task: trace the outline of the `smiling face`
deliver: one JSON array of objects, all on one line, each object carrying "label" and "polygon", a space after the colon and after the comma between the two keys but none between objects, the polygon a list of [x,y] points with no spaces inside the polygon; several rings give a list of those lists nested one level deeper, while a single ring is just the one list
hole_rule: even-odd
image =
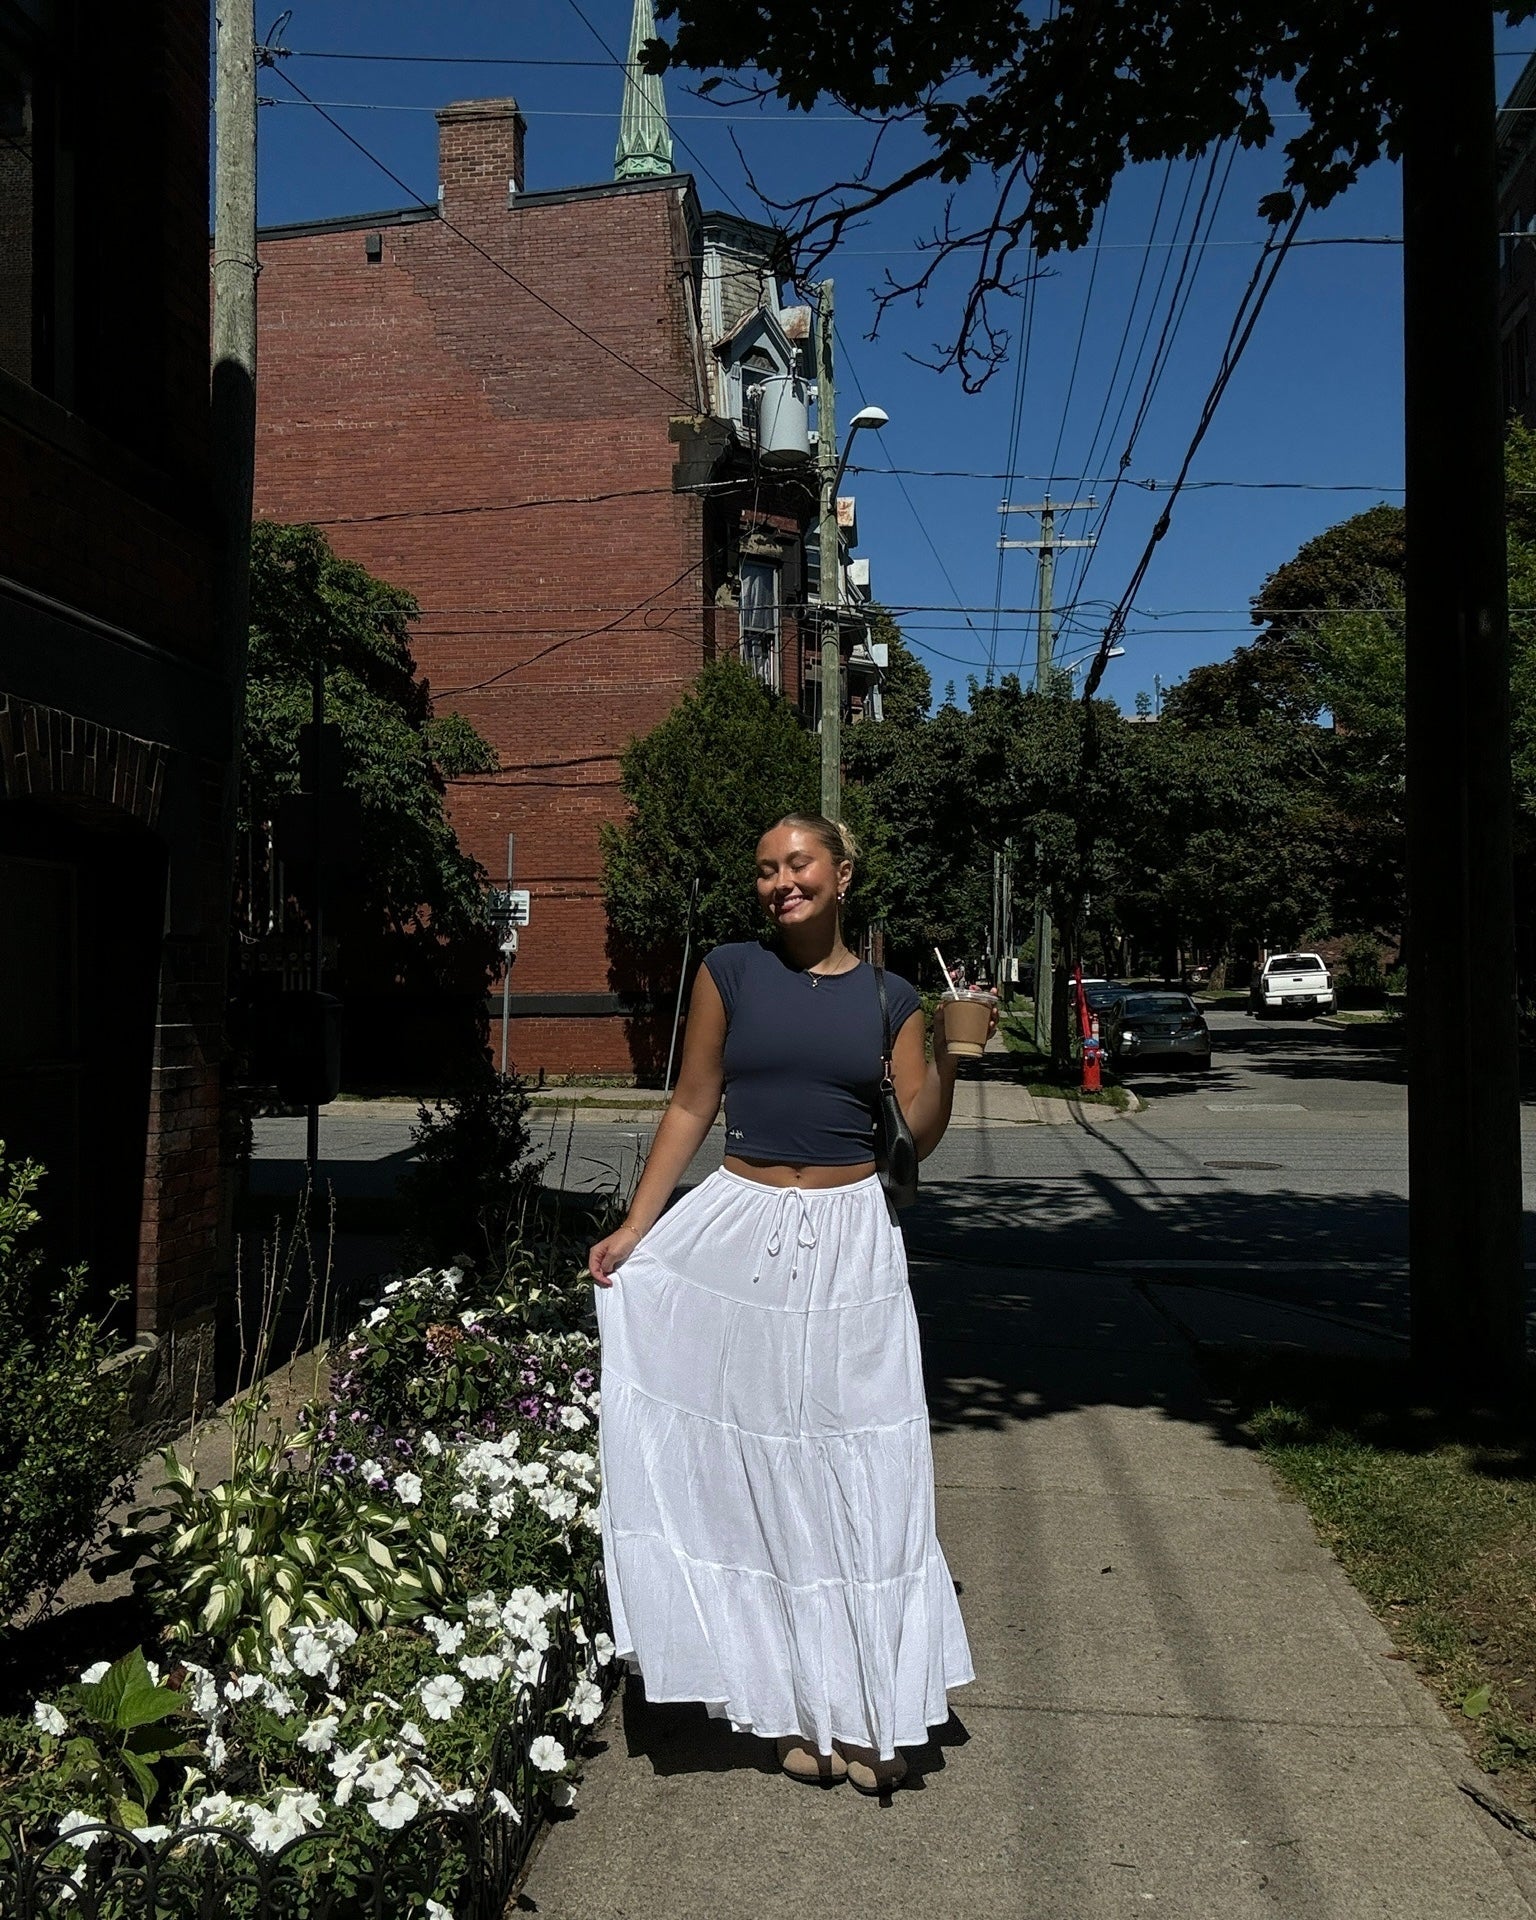
[{"label": "smiling face", "polygon": [[845,859],[836,863],[815,833],[799,827],[775,827],[758,842],[756,883],[759,900],[775,926],[783,929],[804,928],[836,914],[839,893],[845,889],[852,875],[852,864]]}]

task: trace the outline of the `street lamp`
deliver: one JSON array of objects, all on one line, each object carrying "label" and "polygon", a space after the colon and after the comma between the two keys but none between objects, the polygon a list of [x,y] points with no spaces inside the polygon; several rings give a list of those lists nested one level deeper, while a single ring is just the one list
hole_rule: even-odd
[{"label": "street lamp", "polygon": [[[820,556],[819,592],[821,637],[821,807],[824,815],[836,819],[841,811],[840,729],[842,677],[839,621],[841,558],[836,499],[855,435],[864,428],[883,428],[890,416],[880,407],[866,406],[853,416],[836,470],[831,465],[836,436],[830,431],[821,445]],[[822,342],[818,406],[824,419],[831,413],[830,341]],[[830,326],[830,302],[820,315],[824,326]]]},{"label": "street lamp", "polygon": [[832,489],[834,502],[848,464],[854,437],[858,431],[866,428],[881,429],[889,422],[889,415],[879,406],[867,406],[859,410],[851,420]]}]

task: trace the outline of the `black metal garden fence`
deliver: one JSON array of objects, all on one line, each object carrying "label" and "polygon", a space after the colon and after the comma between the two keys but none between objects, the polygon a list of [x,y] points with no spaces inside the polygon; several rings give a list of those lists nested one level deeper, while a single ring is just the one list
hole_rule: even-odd
[{"label": "black metal garden fence", "polygon": [[591,1633],[605,1614],[600,1567],[569,1591],[535,1682],[519,1688],[508,1724],[497,1738],[473,1806],[424,1812],[406,1828],[372,1837],[320,1827],[265,1853],[244,1834],[211,1824],[147,1843],[111,1821],[76,1828],[70,1838],[17,1836],[0,1827],[0,1920],[401,1920],[425,1915],[432,1900],[458,1920],[499,1920],[550,1808],[552,1782],[529,1762],[530,1743],[541,1733],[562,1729],[573,1751],[584,1730],[561,1719],[560,1709],[587,1668]]}]

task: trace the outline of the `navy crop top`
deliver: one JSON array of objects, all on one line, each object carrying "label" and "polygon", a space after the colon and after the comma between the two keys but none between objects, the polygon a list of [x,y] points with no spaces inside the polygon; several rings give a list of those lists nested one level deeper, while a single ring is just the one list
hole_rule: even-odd
[{"label": "navy crop top", "polygon": [[[882,1060],[882,1023],[874,970],[865,962],[843,974],[817,977],[790,966],[773,950],[753,941],[718,946],[704,961],[724,1003],[728,1026],[724,1051],[726,1151],[759,1161],[792,1165],[850,1165],[874,1159],[875,1106]],[[887,971],[885,981],[893,1039],[921,1001],[909,982]]]}]

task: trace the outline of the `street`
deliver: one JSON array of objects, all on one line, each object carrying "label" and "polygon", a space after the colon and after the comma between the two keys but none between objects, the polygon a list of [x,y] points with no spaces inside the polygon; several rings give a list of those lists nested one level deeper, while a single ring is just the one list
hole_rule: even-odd
[{"label": "street", "polygon": [[[1211,1299],[1255,1295],[1387,1336],[1407,1333],[1407,1100],[1400,1046],[1369,1024],[1339,1028],[1316,1021],[1257,1021],[1238,1011],[1209,1014],[1216,1054],[1209,1074],[1139,1069],[1128,1081],[1145,1108],[1134,1116],[1079,1118],[1067,1125],[956,1125],[924,1167],[920,1199],[904,1222],[914,1260],[958,1258],[973,1264],[1124,1272],[1162,1288],[1194,1288]],[[571,1090],[573,1100],[613,1099],[613,1107],[542,1106],[535,1114],[536,1139],[550,1153],[550,1182],[575,1191],[628,1185],[656,1124],[652,1112],[628,1113],[618,1092]],[[325,1173],[342,1195],[387,1192],[409,1157],[414,1110],[406,1103],[339,1103],[322,1116]],[[298,1179],[304,1122],[273,1118],[257,1122],[254,1184],[264,1192],[292,1190]],[[1526,1127],[1525,1156],[1527,1209],[1536,1206],[1536,1134]],[[689,1171],[694,1181],[718,1164],[722,1138],[718,1127]],[[988,1073],[1008,1073],[1003,1057],[986,1061]]]}]

